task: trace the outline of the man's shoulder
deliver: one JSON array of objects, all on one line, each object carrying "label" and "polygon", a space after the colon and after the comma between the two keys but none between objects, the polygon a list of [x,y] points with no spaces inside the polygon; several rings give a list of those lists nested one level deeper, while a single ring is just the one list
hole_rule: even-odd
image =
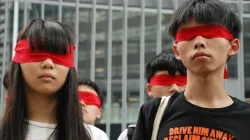
[{"label": "man's shoulder", "polygon": [[128,140],[128,135],[131,135],[132,136],[134,132],[134,130],[136,126],[136,124],[130,124],[127,129],[124,130],[120,135],[117,140]]},{"label": "man's shoulder", "polygon": [[128,138],[127,139],[128,129],[125,129],[120,135],[117,140],[127,140]]},{"label": "man's shoulder", "polygon": [[[150,121],[154,120],[155,116],[161,102],[161,99],[163,98],[154,98],[152,99],[147,102],[143,104],[140,110],[140,114],[144,114],[142,115],[149,120],[152,120]],[[181,93],[176,93],[172,95],[171,96],[168,102],[169,105],[178,100],[175,100],[178,98],[180,94],[183,94]]]},{"label": "man's shoulder", "polygon": [[237,110],[241,111],[245,111],[250,113],[250,104],[239,99],[234,97],[232,97],[232,98],[234,102],[237,106]]},{"label": "man's shoulder", "polygon": [[153,98],[143,104],[143,108],[149,108],[155,106],[159,106],[161,99],[162,98]]},{"label": "man's shoulder", "polygon": [[92,131],[92,132],[102,135],[106,135],[106,133],[102,130],[92,125],[89,125],[89,126]]},{"label": "man's shoulder", "polygon": [[106,133],[100,129],[92,125],[89,125],[85,124],[85,127],[89,130],[93,137],[92,136],[93,140],[99,140],[101,138],[104,140],[108,140],[108,137]]},{"label": "man's shoulder", "polygon": [[[146,109],[158,108],[161,102],[161,98],[162,100],[161,96],[160,98],[154,98],[150,100],[143,104],[143,108]],[[176,93],[172,95],[171,96],[169,100],[170,102],[174,101],[177,97],[179,97],[180,94],[184,94],[182,92],[180,93],[176,92],[178,93]]]}]

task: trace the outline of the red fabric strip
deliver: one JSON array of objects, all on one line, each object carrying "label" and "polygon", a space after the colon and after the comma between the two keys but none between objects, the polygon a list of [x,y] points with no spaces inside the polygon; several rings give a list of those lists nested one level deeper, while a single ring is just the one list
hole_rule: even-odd
[{"label": "red fabric strip", "polygon": [[169,75],[163,74],[159,75],[157,75],[153,76],[150,80],[150,85],[157,86],[168,86],[174,84],[180,85],[181,86],[185,86],[187,82],[187,77],[185,76],[175,76],[173,77]]},{"label": "red fabric strip", "polygon": [[101,108],[101,101],[99,97],[93,93],[92,92],[82,91],[77,92],[79,93],[79,100],[84,102],[85,104],[89,105],[93,105],[99,107],[97,108]]},{"label": "red fabric strip", "polygon": [[206,38],[224,38],[228,40],[233,40],[234,38],[233,36],[225,27],[217,25],[206,25],[204,26],[194,26],[194,27],[179,29],[181,30],[177,31],[175,39],[176,43],[183,41],[191,40],[196,37],[198,36],[202,36]]},{"label": "red fabric strip", "polygon": [[75,46],[68,46],[68,54],[57,54],[43,51],[39,51],[35,50],[33,52],[30,48],[30,45],[29,40],[21,40],[16,44],[15,51],[15,55],[13,59],[14,62],[18,63],[22,63],[33,62],[42,61],[48,59],[50,59],[55,63],[68,67],[74,67],[74,54]]},{"label": "red fabric strip", "polygon": [[228,72],[225,66],[224,71],[224,79],[228,79]]}]

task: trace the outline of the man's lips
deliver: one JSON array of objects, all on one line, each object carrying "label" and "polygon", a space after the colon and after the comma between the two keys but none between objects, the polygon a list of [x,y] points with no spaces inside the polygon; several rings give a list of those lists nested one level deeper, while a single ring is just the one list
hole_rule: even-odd
[{"label": "man's lips", "polygon": [[211,56],[203,52],[197,52],[191,57],[194,59],[198,57],[204,57],[202,56],[209,57]]}]

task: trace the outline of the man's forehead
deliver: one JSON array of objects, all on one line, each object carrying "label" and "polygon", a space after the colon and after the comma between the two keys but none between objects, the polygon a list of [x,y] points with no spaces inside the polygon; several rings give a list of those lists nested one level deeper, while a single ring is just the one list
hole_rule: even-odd
[{"label": "man's forehead", "polygon": [[[169,75],[168,71],[166,70],[162,70],[164,71],[159,71],[154,74],[157,75],[163,75],[161,74]],[[175,74],[175,76],[177,76],[181,75],[180,72],[177,71]]]},{"label": "man's forehead", "polygon": [[87,85],[81,84],[83,85],[78,85],[79,92],[80,91],[85,91],[90,92],[96,95],[98,95],[95,90],[91,87]]},{"label": "man's forehead", "polygon": [[180,25],[179,29],[187,28],[196,26],[200,26],[207,25],[207,24],[198,23],[194,17],[191,18],[184,23]]}]

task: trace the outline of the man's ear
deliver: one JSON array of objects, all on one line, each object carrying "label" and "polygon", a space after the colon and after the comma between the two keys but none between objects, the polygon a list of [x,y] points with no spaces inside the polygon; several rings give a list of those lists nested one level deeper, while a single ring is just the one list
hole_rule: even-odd
[{"label": "man's ear", "polygon": [[229,51],[228,52],[227,56],[229,57],[235,55],[239,52],[240,48],[240,43],[239,39],[235,39],[229,43],[232,43],[230,45],[231,47]]},{"label": "man's ear", "polygon": [[177,49],[177,44],[173,44],[173,51],[175,55],[178,60],[181,60],[179,53]]},{"label": "man's ear", "polygon": [[149,84],[147,84],[146,89],[148,96],[152,97],[153,95],[152,90],[152,86]]},{"label": "man's ear", "polygon": [[99,108],[98,110],[97,117],[96,118],[100,119],[101,117],[102,112],[102,108]]}]

